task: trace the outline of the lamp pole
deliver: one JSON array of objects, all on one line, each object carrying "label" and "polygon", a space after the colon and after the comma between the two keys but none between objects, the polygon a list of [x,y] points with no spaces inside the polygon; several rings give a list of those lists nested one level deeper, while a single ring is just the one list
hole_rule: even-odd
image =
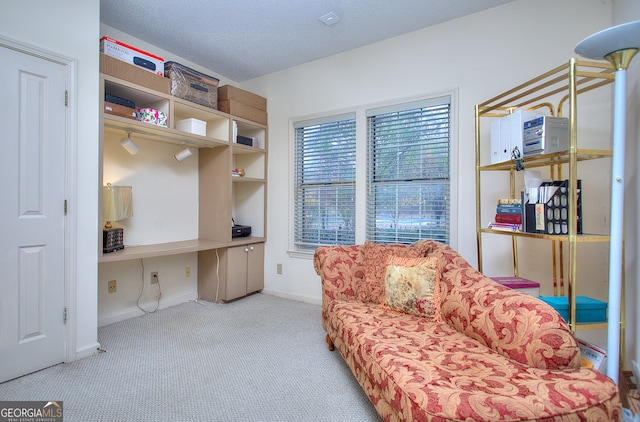
[{"label": "lamp pole", "polygon": [[610,242],[609,273],[608,313],[607,350],[607,374],[617,385],[620,371],[620,333],[623,262],[623,241],[624,231],[623,227],[624,209],[624,170],[626,127],[626,74],[628,66],[640,47],[640,20],[615,26],[596,33],[585,39],[577,45],[575,51],[582,56],[593,59],[604,59],[610,62],[616,70],[614,85],[614,103],[612,176],[611,189]]}]

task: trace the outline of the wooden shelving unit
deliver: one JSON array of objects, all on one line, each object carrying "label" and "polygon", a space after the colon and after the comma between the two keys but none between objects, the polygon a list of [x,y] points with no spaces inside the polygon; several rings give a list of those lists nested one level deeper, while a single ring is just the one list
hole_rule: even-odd
[{"label": "wooden shelving unit", "polygon": [[[214,278],[212,268],[218,265],[224,266],[225,262],[211,262],[202,252],[218,251],[218,255],[225,254],[227,249],[251,245],[261,245],[250,249],[260,254],[264,253],[263,245],[266,240],[266,214],[268,130],[267,126],[212,109],[105,74],[100,75],[100,95],[103,100],[106,93],[134,101],[137,107],[151,107],[166,113],[168,117],[168,126],[164,127],[114,115],[104,111],[100,113],[101,132],[99,189],[102,189],[102,163],[104,159],[103,146],[105,135],[126,137],[128,133],[138,139],[199,148],[198,183],[199,202],[192,205],[198,208],[198,238],[171,242],[128,246],[121,250],[109,253],[99,253],[98,263],[107,263],[189,253],[199,253],[198,287],[202,291],[240,291],[244,289],[226,285],[221,289],[216,289],[217,283],[237,282],[219,277],[219,272]],[[194,118],[206,122],[206,137],[176,129],[175,122],[185,118]],[[250,261],[261,268],[251,268],[252,281],[247,293],[261,289],[263,285],[263,258]],[[231,219],[252,227],[252,237],[231,238]],[[255,138],[254,147],[233,143],[234,121],[239,135]],[[246,177],[234,177],[231,173],[233,168],[245,168]],[[222,294],[218,297],[202,297],[208,300],[230,300]],[[99,213],[102,222],[102,204],[100,198]]]}]

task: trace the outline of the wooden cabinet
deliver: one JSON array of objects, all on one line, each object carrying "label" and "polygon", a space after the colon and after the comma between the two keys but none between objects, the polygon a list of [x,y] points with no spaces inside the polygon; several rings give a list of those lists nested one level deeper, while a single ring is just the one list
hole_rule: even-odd
[{"label": "wooden cabinet", "polygon": [[264,244],[258,243],[237,247],[227,248],[227,259],[226,296],[222,300],[231,300],[261,290],[264,286]]},{"label": "wooden cabinet", "polygon": [[[578,97],[585,98],[583,94],[614,82],[614,69],[609,63],[572,60],[516,87],[475,106],[476,132],[475,136],[476,160],[476,201],[477,205],[476,224],[479,270],[483,272],[483,237],[489,235],[510,236],[512,244],[514,276],[518,276],[518,238],[529,238],[550,241],[553,257],[553,277],[564,277],[562,262],[567,262],[567,287],[569,323],[572,330],[602,328],[606,327],[606,323],[593,323],[577,324],[576,319],[576,293],[578,285],[576,274],[577,264],[577,245],[583,243],[609,243],[608,226],[596,233],[577,233],[577,170],[580,162],[612,157],[612,152],[608,149],[580,148],[578,140],[577,109]],[[496,171],[508,172],[510,181],[508,188],[509,198],[520,198],[520,191],[516,191],[516,184],[522,182],[520,164],[513,160],[489,164],[481,162],[482,152],[489,150],[489,132],[486,128],[485,123],[506,116],[518,109],[531,110],[544,110],[547,115],[569,117],[569,146],[566,151],[547,153],[524,157],[521,162],[526,169],[547,168],[553,180],[568,180],[569,187],[568,228],[566,234],[558,235],[517,231],[499,231],[485,226],[494,216],[482,216],[482,202],[488,200],[495,206],[497,198],[488,198],[483,195],[482,176]],[[563,244],[568,250],[568,257],[563,257]],[[589,105],[592,110],[597,106],[586,101],[582,105]],[[553,292],[564,296],[565,292]],[[602,113],[611,112],[605,108]],[[581,283],[589,282],[583,279]]]},{"label": "wooden cabinet", "polygon": [[254,243],[214,250],[203,250],[198,253],[199,267],[199,278],[198,282],[199,296],[203,299],[213,302],[228,301],[262,290],[264,286],[264,243]]},{"label": "wooden cabinet", "polygon": [[[114,143],[130,134],[132,139],[157,145],[174,144],[177,152],[182,146],[198,149],[197,188],[196,200],[182,205],[197,222],[197,232],[187,238],[158,242],[153,240],[110,253],[99,253],[98,263],[112,262],[196,252],[199,256],[198,287],[208,292],[213,285],[217,288],[220,274],[216,269],[220,255],[227,256],[227,248],[234,255],[248,244],[252,250],[251,259],[244,255],[249,284],[245,283],[245,294],[262,289],[263,271],[264,255],[263,244],[266,240],[266,215],[268,130],[266,126],[140,86],[103,73],[99,79],[102,100],[100,118],[102,130],[100,141],[100,188],[110,180],[103,180],[103,164],[106,160],[104,146],[106,141]],[[106,111],[104,105],[105,94],[133,101],[137,107],[148,107],[163,112],[167,118],[167,127],[139,121]],[[206,123],[206,134],[197,134],[178,130],[176,123],[184,119],[196,119]],[[134,201],[145,194],[162,197],[163,185],[147,186],[134,186]],[[232,218],[238,224],[252,226],[251,237],[232,238],[231,229]],[[143,164],[136,163],[135,171],[127,168],[122,171],[158,172],[160,166],[150,162]],[[235,134],[253,138],[253,146],[234,143]],[[232,169],[244,169],[244,177],[232,175]],[[177,212],[174,218],[178,223],[185,214]],[[162,227],[170,227],[173,221],[162,221]],[[100,194],[99,217],[102,222],[102,203]],[[138,238],[146,236],[136,232]],[[232,272],[224,275],[237,276]],[[164,202],[173,198],[162,198]]]}]

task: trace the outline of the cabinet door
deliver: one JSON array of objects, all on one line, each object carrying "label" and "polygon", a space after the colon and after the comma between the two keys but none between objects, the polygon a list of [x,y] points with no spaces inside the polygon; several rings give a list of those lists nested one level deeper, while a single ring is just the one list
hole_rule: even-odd
[{"label": "cabinet door", "polygon": [[255,292],[263,289],[264,285],[264,243],[256,243],[258,244],[248,245],[247,262],[247,293]]},{"label": "cabinet door", "polygon": [[231,300],[247,295],[247,264],[248,246],[241,246],[228,248],[226,253],[227,257],[227,271],[225,283],[226,285],[225,300]]}]

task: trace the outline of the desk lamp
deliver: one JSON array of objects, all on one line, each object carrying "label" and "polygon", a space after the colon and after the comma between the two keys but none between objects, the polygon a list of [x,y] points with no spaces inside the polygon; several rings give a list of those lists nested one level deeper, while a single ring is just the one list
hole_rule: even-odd
[{"label": "desk lamp", "polygon": [[111,221],[118,221],[133,216],[132,207],[132,187],[128,186],[114,186],[109,183],[103,189],[103,218],[105,222],[103,233],[103,253],[111,252],[124,248],[123,239],[123,228],[112,228]]},{"label": "desk lamp", "polygon": [[608,307],[607,374],[617,385],[619,376],[620,358],[620,326],[623,254],[623,220],[624,198],[624,169],[626,126],[626,71],[632,59],[640,47],[640,21],[634,21],[611,27],[596,33],[586,38],[575,47],[575,53],[590,59],[607,60],[616,68],[614,87],[613,153],[612,164],[611,207],[610,240],[609,282]]}]

